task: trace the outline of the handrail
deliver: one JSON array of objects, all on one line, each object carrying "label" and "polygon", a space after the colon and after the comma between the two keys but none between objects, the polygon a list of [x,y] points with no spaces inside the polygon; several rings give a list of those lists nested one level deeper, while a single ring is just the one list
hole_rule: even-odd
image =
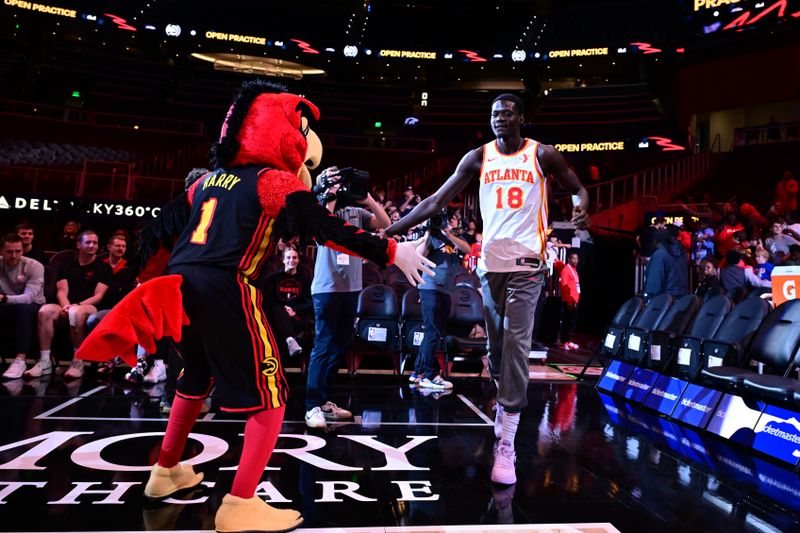
[{"label": "handrail", "polygon": [[692,155],[658,166],[603,182],[586,186],[590,199],[591,213],[597,213],[645,196],[660,196],[705,174],[710,167],[710,157],[708,152]]},{"label": "handrail", "polygon": [[717,152],[721,151],[721,134],[717,133],[711,146],[709,150],[709,152],[713,153],[714,152],[714,148],[717,147]]}]

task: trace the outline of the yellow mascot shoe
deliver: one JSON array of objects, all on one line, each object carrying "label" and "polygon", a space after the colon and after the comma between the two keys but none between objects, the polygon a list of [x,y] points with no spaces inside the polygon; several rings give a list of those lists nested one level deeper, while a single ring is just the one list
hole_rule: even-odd
[{"label": "yellow mascot shoe", "polygon": [[155,463],[151,471],[150,477],[145,487],[144,492],[145,496],[152,499],[163,499],[181,490],[190,488],[199,484],[203,478],[203,473],[195,473],[192,466],[187,464],[179,464],[169,468],[162,467]]},{"label": "yellow mascot shoe", "polygon": [[278,533],[291,531],[303,523],[303,519],[298,511],[287,509],[278,509],[271,506],[257,496],[247,499],[240,498],[230,494],[226,494],[221,505],[216,514],[215,521],[215,528],[217,532],[224,533],[251,531]]}]

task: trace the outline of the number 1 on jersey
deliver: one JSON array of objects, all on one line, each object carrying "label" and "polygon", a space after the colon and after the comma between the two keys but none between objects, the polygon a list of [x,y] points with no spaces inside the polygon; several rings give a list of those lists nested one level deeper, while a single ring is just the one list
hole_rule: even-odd
[{"label": "number 1 on jersey", "polygon": [[201,218],[196,228],[193,232],[190,241],[190,243],[202,245],[206,244],[208,230],[211,224],[217,204],[217,198],[211,198],[201,204]]},{"label": "number 1 on jersey", "polygon": [[[507,191],[507,198],[505,204],[512,209],[519,209],[524,203],[524,191],[519,187],[510,187]],[[497,198],[496,209],[504,209],[504,203],[503,199],[504,195],[504,187],[496,187]]]}]

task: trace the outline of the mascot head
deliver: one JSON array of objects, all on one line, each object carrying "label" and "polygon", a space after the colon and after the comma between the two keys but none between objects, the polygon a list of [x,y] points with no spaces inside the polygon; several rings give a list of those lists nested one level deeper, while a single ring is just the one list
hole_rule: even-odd
[{"label": "mascot head", "polygon": [[212,146],[212,163],[215,168],[228,168],[252,164],[260,165],[295,174],[307,187],[311,187],[310,169],[316,168],[321,161],[322,147],[320,140],[311,127],[319,118],[319,109],[305,98],[284,92],[281,87],[258,80],[245,83],[235,98],[222,127],[220,140]]}]

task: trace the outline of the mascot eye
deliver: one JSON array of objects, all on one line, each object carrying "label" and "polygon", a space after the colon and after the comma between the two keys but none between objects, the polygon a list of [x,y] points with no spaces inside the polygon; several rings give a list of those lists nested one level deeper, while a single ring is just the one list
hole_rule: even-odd
[{"label": "mascot eye", "polygon": [[300,130],[304,137],[307,137],[310,130],[310,125],[309,121],[307,117],[303,116],[302,118],[301,116],[301,125]]}]

